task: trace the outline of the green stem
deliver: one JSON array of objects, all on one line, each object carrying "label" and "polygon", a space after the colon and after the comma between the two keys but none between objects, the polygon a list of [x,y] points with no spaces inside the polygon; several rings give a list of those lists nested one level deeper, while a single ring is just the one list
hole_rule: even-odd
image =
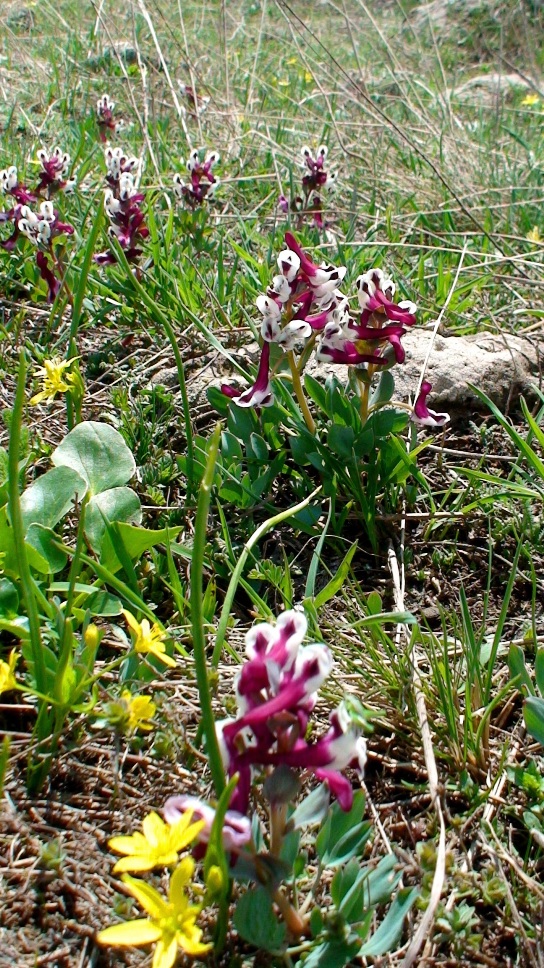
[{"label": "green stem", "polygon": [[190,605],[195,669],[199,694],[202,726],[206,739],[206,751],[216,793],[218,799],[225,787],[225,776],[215,726],[208,675],[206,652],[206,639],[204,631],[203,604],[203,575],[209,508],[221,433],[221,425],[217,424],[211,438],[208,458],[201,484],[196,516],[193,552],[190,571]]},{"label": "green stem", "polygon": [[29,635],[36,685],[40,692],[46,693],[46,669],[40,631],[40,621],[33,582],[26,552],[25,533],[20,504],[19,489],[19,444],[21,436],[26,379],[26,362],[24,351],[20,351],[17,387],[11,421],[8,459],[8,504],[13,536],[14,546],[23,596],[29,622]]},{"label": "green stem", "polygon": [[289,351],[287,357],[291,372],[294,391],[307,427],[311,434],[315,434],[316,430],[315,422],[311,414],[304,392],[299,371],[295,359],[293,351]]},{"label": "green stem", "polygon": [[246,543],[243,548],[239,559],[231,577],[224,601],[217,630],[215,644],[212,659],[212,665],[216,668],[220,660],[232,604],[242,573],[251,550],[264,534],[277,524],[293,516],[309,505],[312,500],[321,490],[321,485],[301,502],[293,507],[286,509],[262,523]]}]

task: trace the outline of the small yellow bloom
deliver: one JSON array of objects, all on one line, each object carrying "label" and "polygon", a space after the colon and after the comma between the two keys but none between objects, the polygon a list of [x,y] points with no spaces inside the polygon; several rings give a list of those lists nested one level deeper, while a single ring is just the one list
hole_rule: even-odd
[{"label": "small yellow bloom", "polygon": [[534,226],[533,229],[528,232],[526,238],[530,241],[536,243],[541,243],[543,240],[540,234],[538,226]]},{"label": "small yellow bloom", "polygon": [[77,358],[75,357],[68,360],[64,360],[59,357],[54,357],[49,360],[44,360],[44,366],[37,368],[36,375],[41,376],[43,384],[42,391],[33,396],[30,401],[30,405],[35,405],[40,403],[45,400],[53,400],[58,393],[66,393],[72,388],[74,381],[74,376],[70,374],[65,375],[65,371]]},{"label": "small yellow bloom", "polygon": [[12,650],[9,657],[8,662],[0,660],[0,694],[13,689],[17,687],[17,682],[14,675],[15,668],[19,658],[19,654],[14,650]]},{"label": "small yellow bloom", "polygon": [[173,825],[165,823],[158,814],[152,812],[145,817],[142,823],[143,834],[138,832],[130,836],[121,836],[110,839],[109,847],[116,852],[127,855],[117,862],[114,868],[114,873],[132,871],[146,871],[158,867],[170,867],[177,863],[179,852],[194,842],[205,825],[205,821],[201,820],[191,824],[193,811],[189,810]]},{"label": "small yellow bloom", "polygon": [[148,653],[153,655],[165,664],[172,667],[176,665],[175,660],[169,656],[165,654],[165,647],[163,641],[166,637],[166,633],[156,624],[150,625],[148,620],[144,618],[140,624],[131,613],[123,609],[122,612],[129,626],[133,633],[133,645],[136,653]]},{"label": "small yellow bloom", "polygon": [[125,727],[127,732],[134,732],[139,729],[148,731],[153,729],[153,723],[151,722],[156,712],[156,705],[148,695],[132,696],[127,688],[121,694],[121,700],[125,705],[127,713],[127,718]]},{"label": "small yellow bloom", "polygon": [[172,875],[166,901],[153,886],[124,874],[122,879],[130,893],[151,917],[139,919],[106,928],[98,934],[97,940],[100,944],[119,946],[139,946],[157,941],[151,968],[172,968],[179,948],[190,956],[199,956],[209,951],[213,945],[201,943],[202,931],[195,923],[201,911],[201,906],[191,904],[185,889],[190,882],[194,871],[194,861],[189,857],[182,860]]},{"label": "small yellow bloom", "polygon": [[526,106],[533,106],[539,103],[540,99],[536,93],[531,93],[526,95],[524,99],[521,101],[521,105]]},{"label": "small yellow bloom", "polygon": [[306,83],[310,83],[313,79],[313,75],[310,71],[306,70],[304,74],[304,79]]}]

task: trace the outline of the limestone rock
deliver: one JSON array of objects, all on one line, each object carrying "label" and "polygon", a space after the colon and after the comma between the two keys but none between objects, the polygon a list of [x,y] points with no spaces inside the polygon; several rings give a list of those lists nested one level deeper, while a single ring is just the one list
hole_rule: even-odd
[{"label": "limestone rock", "polygon": [[[414,394],[432,341],[432,346],[425,374],[433,388],[429,404],[436,410],[448,409],[461,411],[476,404],[479,400],[468,385],[472,384],[485,393],[502,409],[509,402],[515,402],[521,394],[530,395],[530,387],[539,384],[544,361],[544,339],[542,335],[532,338],[486,332],[469,336],[437,336],[432,340],[432,332],[417,328],[408,332],[403,339],[406,356],[405,364],[393,368],[398,399],[407,400]],[[325,376],[333,369],[340,374],[343,367],[320,363],[316,372]]]}]

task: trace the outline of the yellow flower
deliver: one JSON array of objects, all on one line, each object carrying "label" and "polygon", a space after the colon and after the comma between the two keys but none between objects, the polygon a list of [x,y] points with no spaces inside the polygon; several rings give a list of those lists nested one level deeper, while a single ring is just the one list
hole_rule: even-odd
[{"label": "yellow flower", "polygon": [[166,633],[156,624],[150,625],[148,620],[144,618],[140,624],[131,613],[123,609],[123,614],[128,624],[134,635],[133,645],[136,653],[149,653],[153,655],[165,664],[172,667],[176,665],[175,660],[165,654],[165,647],[163,643]]},{"label": "yellow flower", "polygon": [[306,70],[304,74],[304,80],[307,82],[305,83],[309,83],[314,80],[313,79],[313,75],[310,71]]},{"label": "yellow flower", "polygon": [[121,701],[125,704],[127,716],[125,728],[127,732],[134,732],[139,729],[148,731],[153,729],[153,724],[151,721],[156,713],[156,705],[148,695],[132,696],[127,688],[121,694]]},{"label": "yellow flower", "polygon": [[526,238],[530,241],[536,243],[541,243],[543,240],[540,234],[538,226],[534,226],[533,229],[528,232]]},{"label": "yellow flower", "polygon": [[17,682],[14,675],[14,671],[20,655],[14,650],[12,650],[9,657],[8,662],[0,660],[0,694],[13,689],[17,687]]},{"label": "yellow flower", "polygon": [[49,360],[44,360],[44,366],[37,368],[36,375],[42,376],[43,386],[42,391],[33,396],[30,401],[30,405],[35,405],[45,400],[53,400],[58,393],[66,393],[71,389],[74,381],[74,377],[71,373],[65,376],[64,372],[74,361],[76,357],[72,358],[68,360],[64,360],[59,357],[54,357]]},{"label": "yellow flower", "polygon": [[126,875],[122,879],[131,894],[151,917],[118,924],[105,929],[98,934],[97,940],[100,944],[119,946],[140,946],[157,941],[151,968],[171,968],[176,959],[178,948],[190,956],[199,956],[209,951],[213,945],[201,943],[202,931],[195,923],[201,911],[201,906],[190,904],[185,888],[190,883],[194,870],[194,861],[188,857],[183,859],[172,875],[167,901],[150,885]]},{"label": "yellow flower", "polygon": [[538,95],[534,93],[530,93],[525,96],[525,98],[521,101],[521,105],[526,106],[533,106],[539,103],[540,99]]},{"label": "yellow flower", "polygon": [[170,867],[177,863],[179,851],[194,842],[205,824],[203,819],[191,824],[193,810],[185,812],[177,823],[170,825],[164,822],[157,813],[152,812],[145,817],[142,824],[143,834],[138,832],[130,836],[121,836],[110,839],[109,847],[116,852],[127,855],[117,862],[114,868],[114,873],[132,871],[146,871],[158,867]]}]

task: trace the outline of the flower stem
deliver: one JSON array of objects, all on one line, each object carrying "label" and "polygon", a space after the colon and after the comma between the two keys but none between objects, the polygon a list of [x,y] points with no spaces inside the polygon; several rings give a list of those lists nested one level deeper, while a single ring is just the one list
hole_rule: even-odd
[{"label": "flower stem", "polygon": [[8,459],[8,502],[15,554],[24,601],[28,619],[30,644],[36,684],[39,691],[43,693],[47,692],[47,676],[40,630],[40,621],[32,577],[26,551],[24,525],[20,506],[19,485],[19,444],[21,436],[26,377],[26,362],[24,351],[20,350],[19,369],[15,399],[11,420]]},{"label": "flower stem", "polygon": [[212,705],[206,657],[206,640],[204,631],[203,602],[204,593],[203,585],[204,558],[206,543],[209,508],[221,433],[221,426],[218,422],[211,438],[208,458],[200,489],[196,517],[193,552],[190,571],[190,603],[194,659],[201,711],[201,720],[206,740],[206,750],[217,797],[219,798],[225,787],[225,775],[215,728],[215,722]]},{"label": "flower stem", "polygon": [[310,411],[304,392],[299,371],[297,367],[293,351],[288,351],[287,356],[291,372],[294,390],[307,427],[311,434],[315,434],[316,430],[316,426]]}]

